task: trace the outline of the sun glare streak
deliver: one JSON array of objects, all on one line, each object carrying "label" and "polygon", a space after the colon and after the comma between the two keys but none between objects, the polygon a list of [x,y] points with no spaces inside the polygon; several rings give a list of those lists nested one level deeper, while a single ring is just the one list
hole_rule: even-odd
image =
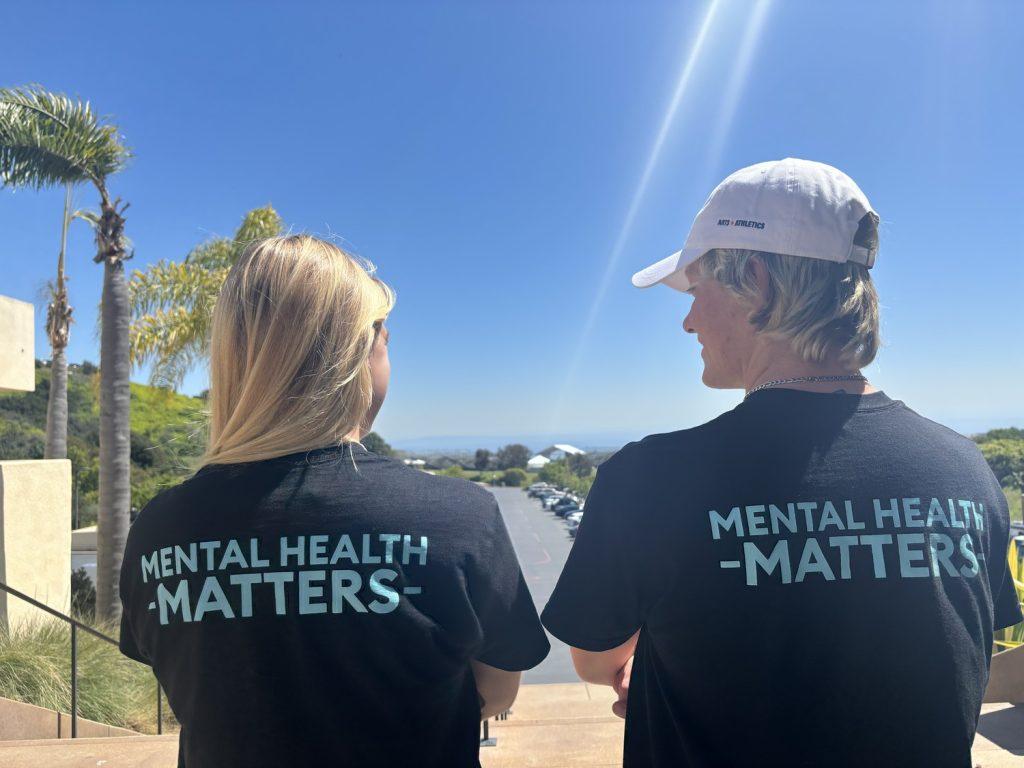
[{"label": "sun glare streak", "polygon": [[556,423],[562,411],[569,390],[579,368],[584,351],[615,270],[657,162],[683,97],[686,92],[721,0],[711,0],[706,11],[694,43],[685,59],[670,102],[665,112],[639,181],[633,195],[622,226],[610,253],[596,293],[588,312],[578,344],[567,370],[561,391],[552,414],[551,431],[555,431]]},{"label": "sun glare streak", "polygon": [[712,137],[712,144],[707,156],[706,176],[711,176],[717,173],[741,97],[749,77],[750,68],[754,58],[771,4],[771,0],[758,0],[749,18],[739,50],[725,93]]}]

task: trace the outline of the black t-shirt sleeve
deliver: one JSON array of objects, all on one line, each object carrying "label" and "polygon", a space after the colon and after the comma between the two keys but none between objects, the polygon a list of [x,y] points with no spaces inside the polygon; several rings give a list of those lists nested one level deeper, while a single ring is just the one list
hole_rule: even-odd
[{"label": "black t-shirt sleeve", "polygon": [[541,616],[550,633],[574,647],[594,652],[612,649],[629,639],[644,622],[648,607],[657,594],[654,555],[644,533],[643,503],[637,489],[641,486],[629,446],[601,465],[586,501],[582,518],[573,547],[553,593]]},{"label": "black t-shirt sleeve", "polygon": [[139,647],[132,625],[132,618],[134,614],[133,591],[133,578],[130,573],[131,565],[136,562],[133,552],[131,531],[122,562],[119,583],[119,590],[122,607],[120,624],[119,647],[122,654],[134,660],[147,664],[152,664]]},{"label": "black t-shirt sleeve", "polygon": [[1007,558],[1004,556],[1000,558],[1002,577],[997,579],[993,584],[994,624],[992,629],[997,630],[1012,626],[1024,620],[1021,610],[1020,600],[1011,574],[1007,566]]},{"label": "black t-shirt sleeve", "polygon": [[129,617],[122,608],[122,613],[120,625],[120,629],[119,648],[122,654],[134,660],[147,664],[152,663],[147,659],[139,648],[132,629]]},{"label": "black t-shirt sleeve", "polygon": [[469,597],[484,637],[475,658],[479,661],[490,666],[508,671],[519,671],[533,668],[546,657],[550,647],[522,572],[496,501],[486,515],[486,522],[481,531],[482,540],[476,556],[470,558],[465,573]]}]

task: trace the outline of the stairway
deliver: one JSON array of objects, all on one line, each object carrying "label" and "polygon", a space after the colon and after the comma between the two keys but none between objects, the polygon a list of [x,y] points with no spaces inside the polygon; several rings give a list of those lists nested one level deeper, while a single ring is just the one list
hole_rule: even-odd
[{"label": "stairway", "polygon": [[[496,746],[480,748],[481,765],[485,768],[608,768],[621,765],[623,721],[611,714],[610,709],[614,696],[609,688],[578,683],[561,685],[524,685],[508,719],[491,723],[490,734],[496,741]],[[0,742],[0,766],[8,768],[173,768],[177,763],[177,735],[101,738]],[[993,703],[984,705],[973,752],[973,763],[978,768],[1020,768],[1024,763],[1024,704]]]}]

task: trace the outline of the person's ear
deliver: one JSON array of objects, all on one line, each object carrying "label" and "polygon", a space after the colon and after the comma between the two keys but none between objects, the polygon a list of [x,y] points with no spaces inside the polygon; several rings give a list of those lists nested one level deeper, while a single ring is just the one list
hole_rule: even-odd
[{"label": "person's ear", "polygon": [[753,255],[749,262],[749,267],[752,271],[757,294],[758,298],[757,303],[759,308],[763,307],[770,303],[773,294],[771,282],[766,266],[758,255]]}]

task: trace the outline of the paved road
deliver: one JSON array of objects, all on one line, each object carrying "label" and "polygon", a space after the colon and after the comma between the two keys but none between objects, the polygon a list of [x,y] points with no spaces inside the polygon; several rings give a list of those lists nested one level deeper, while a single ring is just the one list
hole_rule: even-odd
[{"label": "paved road", "polygon": [[[571,548],[572,540],[560,518],[542,508],[539,502],[528,497],[522,489],[495,487],[489,489],[496,497],[525,577],[539,612],[548,601]],[[549,635],[552,648],[547,658],[535,668],[524,673],[523,678],[524,683],[559,683],[578,682],[567,647],[564,643]]]}]

